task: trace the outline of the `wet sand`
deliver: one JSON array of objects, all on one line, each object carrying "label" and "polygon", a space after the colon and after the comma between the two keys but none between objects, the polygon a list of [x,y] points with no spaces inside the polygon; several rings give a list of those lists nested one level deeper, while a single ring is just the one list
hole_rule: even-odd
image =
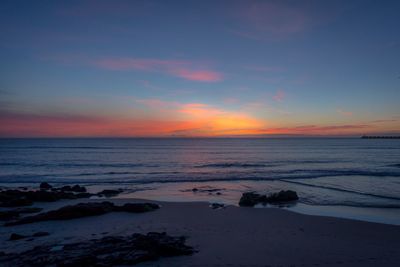
[{"label": "wet sand", "polygon": [[[0,226],[0,251],[9,252],[23,251],[41,244],[53,244],[58,247],[63,244],[111,235],[127,235],[133,233],[146,233],[150,231],[165,232],[171,235],[183,235],[188,237],[187,243],[199,251],[191,256],[182,256],[162,259],[158,261],[139,264],[138,266],[398,266],[400,259],[400,226],[382,224],[328,217],[304,215],[277,208],[258,209],[231,206],[221,209],[211,209],[208,203],[197,202],[191,203],[180,203],[147,201],[161,204],[161,209],[143,214],[113,213],[98,216],[62,221],[49,221],[9,227]],[[7,241],[11,233],[30,235],[40,231],[48,231],[50,235],[31,240]],[[34,205],[49,210],[69,204],[100,200],[74,200]],[[133,202],[146,202],[142,200],[126,199],[110,200],[118,204]]]}]

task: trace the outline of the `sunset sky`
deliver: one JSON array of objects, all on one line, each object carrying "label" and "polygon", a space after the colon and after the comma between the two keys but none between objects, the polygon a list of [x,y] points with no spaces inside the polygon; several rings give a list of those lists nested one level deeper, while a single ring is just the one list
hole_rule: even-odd
[{"label": "sunset sky", "polygon": [[330,0],[308,1],[54,1],[3,1],[0,5],[0,137],[159,136],[216,136],[323,135],[400,134],[400,1],[336,1]]}]

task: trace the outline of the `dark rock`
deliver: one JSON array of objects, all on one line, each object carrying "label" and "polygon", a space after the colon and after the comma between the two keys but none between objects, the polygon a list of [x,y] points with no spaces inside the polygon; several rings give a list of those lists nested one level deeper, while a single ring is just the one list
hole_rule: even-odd
[{"label": "dark rock", "polygon": [[38,212],[42,210],[41,208],[19,208],[17,209],[10,210],[4,211],[0,211],[0,220],[7,220],[14,219],[19,217],[21,213],[34,213]]},{"label": "dark rock", "polygon": [[[196,192],[207,193],[212,194],[210,193],[218,192],[222,190],[225,190],[223,189],[217,188],[213,188],[209,186],[203,186],[205,187],[195,188],[191,189],[192,192]],[[188,190],[183,190],[186,191]]]},{"label": "dark rock", "polygon": [[37,207],[26,207],[22,208],[18,208],[14,210],[18,212],[21,213],[36,213],[41,211],[44,209]]},{"label": "dark rock", "polygon": [[18,220],[6,223],[5,226],[10,226],[31,223],[43,221],[56,220],[65,220],[79,218],[83,217],[100,215],[111,212],[130,212],[139,213],[143,212],[152,211],[159,208],[159,206],[155,204],[149,203],[138,203],[126,204],[122,206],[116,206],[110,202],[94,202],[92,203],[81,203],[74,205],[66,206],[59,209],[47,212],[32,216],[24,217]]},{"label": "dark rock", "polygon": [[83,193],[76,193],[74,196],[77,198],[91,198],[89,197],[93,196],[93,194],[85,192],[81,192]]},{"label": "dark rock", "polygon": [[152,203],[128,203],[121,206],[116,206],[115,209],[116,211],[120,211],[137,213],[141,213],[151,211],[155,211],[153,210],[159,209],[159,205]]},{"label": "dark rock", "polygon": [[156,260],[162,257],[166,257],[184,255],[190,255],[195,252],[193,248],[186,245],[184,237],[175,237],[169,236],[165,233],[149,233],[145,235],[136,234],[126,237],[106,237],[79,243],[66,244],[60,249],[54,250],[54,247],[47,245],[39,246],[27,251],[21,253],[5,254],[0,254],[0,265],[5,266],[13,266],[17,267],[22,266],[72,266],[101,266],[132,265],[146,261]]},{"label": "dark rock", "polygon": [[50,189],[53,187],[48,183],[46,182],[42,182],[40,185],[40,189],[47,189],[45,190]]},{"label": "dark rock", "polygon": [[64,191],[72,191],[72,187],[70,186],[64,186],[60,188],[59,189],[59,190]]},{"label": "dark rock", "polygon": [[41,237],[50,235],[50,233],[46,232],[37,232],[32,235],[34,237]]},{"label": "dark rock", "polygon": [[70,192],[83,193],[87,191],[85,187],[77,185],[72,186],[72,187],[68,185],[66,186],[64,186],[60,188],[58,188],[58,190],[68,192]]},{"label": "dark rock", "polygon": [[91,196],[91,194],[85,193],[81,193],[75,194],[71,192],[57,191],[47,191],[43,190],[33,191],[8,190],[7,190],[0,192],[0,207],[9,207],[26,206],[31,205],[35,202],[50,202],[57,201],[61,199],[70,199],[85,198]]},{"label": "dark rock", "polygon": [[23,239],[28,237],[23,235],[22,235],[14,233],[13,232],[10,236],[9,240],[12,241]]},{"label": "dark rock", "polygon": [[0,207],[12,207],[25,206],[32,205],[33,201],[29,199],[24,195],[25,191],[13,190],[5,190],[0,192]]},{"label": "dark rock", "polygon": [[209,206],[213,209],[218,209],[225,208],[225,205],[223,204],[217,203],[213,203]]},{"label": "dark rock", "polygon": [[96,194],[100,196],[110,197],[115,196],[121,193],[123,191],[121,190],[117,190],[107,189],[102,191]]},{"label": "dark rock", "polygon": [[243,193],[241,198],[239,202],[239,206],[246,206],[251,207],[257,205],[255,204],[266,202],[266,196],[262,195],[252,192],[246,192],[248,193]]},{"label": "dark rock", "polygon": [[252,192],[243,193],[239,203],[240,206],[247,206],[251,207],[261,203],[262,204],[277,204],[295,201],[299,199],[297,194],[295,191],[289,190],[281,190],[280,192],[271,194],[272,195],[266,196],[267,195],[262,195]]},{"label": "dark rock", "polygon": [[83,193],[87,191],[86,188],[78,185],[74,185],[73,187],[72,185],[71,191],[81,193]]},{"label": "dark rock", "polygon": [[295,201],[299,199],[297,194],[295,191],[289,190],[281,190],[280,192],[271,194],[267,199],[267,202],[270,203],[281,203],[286,202]]},{"label": "dark rock", "polygon": [[0,220],[7,220],[14,219],[18,217],[19,217],[19,213],[14,210],[9,210],[7,211],[0,211]]}]

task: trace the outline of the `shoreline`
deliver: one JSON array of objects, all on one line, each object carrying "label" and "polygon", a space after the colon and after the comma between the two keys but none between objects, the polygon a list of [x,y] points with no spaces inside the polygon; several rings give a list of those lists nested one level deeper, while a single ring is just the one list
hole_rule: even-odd
[{"label": "shoreline", "polygon": [[[99,198],[95,197],[94,200],[140,199],[144,199],[152,201],[186,203],[197,202],[210,203],[218,203],[226,205],[230,205],[238,207],[238,203],[242,192],[251,191],[251,188],[240,192],[237,188],[241,181],[224,183],[225,182],[181,182],[142,184],[133,185],[131,184],[117,184],[119,185],[82,183],[81,185],[86,187],[89,192],[94,193],[106,189],[122,189],[121,193],[110,198]],[[324,216],[336,218],[341,218],[354,220],[392,225],[400,225],[400,208],[394,207],[380,207],[341,205],[322,205],[305,203],[301,201],[302,195],[300,195],[300,200],[296,202],[285,205],[265,205],[267,206],[257,205],[255,208],[265,209],[278,208],[301,214],[317,216]],[[0,188],[2,187],[11,189],[21,187],[25,187],[35,189],[38,183],[0,183]],[[205,187],[213,190],[218,189],[221,194],[217,194],[214,192],[193,192],[192,188],[203,188]],[[252,189],[258,188],[260,183],[275,183],[280,181],[263,181],[256,182]],[[75,183],[60,183],[51,183],[59,186],[68,185],[72,185]],[[262,185],[259,192],[262,192]],[[226,190],[232,190],[228,193]],[[276,190],[281,187],[278,186]]]},{"label": "shoreline", "polygon": [[[400,238],[400,227],[398,226],[345,219],[301,214],[278,208],[265,209],[229,206],[221,209],[211,209],[206,202],[166,202],[138,199],[78,199],[44,203],[35,203],[33,207],[42,207],[46,212],[69,204],[108,201],[118,204],[144,202],[156,203],[162,205],[159,210],[141,214],[115,213],[62,221],[47,221],[8,227],[0,227],[1,244],[0,251],[12,252],[25,250],[41,244],[50,244],[59,245],[111,235],[126,235],[134,233],[163,232],[178,236],[186,236],[188,244],[199,251],[191,256],[183,256],[168,258],[163,258],[158,261],[139,264],[139,266],[299,266],[381,266],[396,266],[400,258],[400,249],[397,245]],[[10,233],[29,234],[46,230],[51,235],[29,241],[6,241]]]}]

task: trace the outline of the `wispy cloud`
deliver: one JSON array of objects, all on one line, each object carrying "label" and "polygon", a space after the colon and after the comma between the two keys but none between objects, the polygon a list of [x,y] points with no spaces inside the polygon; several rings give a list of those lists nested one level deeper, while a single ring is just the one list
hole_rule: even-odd
[{"label": "wispy cloud", "polygon": [[90,66],[107,70],[118,71],[135,71],[160,73],[187,80],[201,82],[218,82],[224,80],[224,74],[209,67],[209,64],[202,61],[176,60],[172,59],[139,58],[133,58],[129,57],[119,58],[111,57],[93,58],[86,55],[76,54],[57,54],[53,55],[42,55],[38,57],[42,60],[58,62],[65,65],[83,65]]},{"label": "wispy cloud", "polygon": [[371,123],[385,123],[396,122],[399,120],[397,119],[381,119],[379,120],[375,120],[369,122]]},{"label": "wispy cloud", "polygon": [[339,108],[339,109],[336,110],[336,112],[344,116],[348,117],[353,115],[353,112],[344,110]]},{"label": "wispy cloud", "polygon": [[273,98],[275,101],[282,102],[286,96],[286,93],[281,89],[277,90],[277,91],[273,97]]},{"label": "wispy cloud", "polygon": [[101,59],[92,61],[93,65],[102,68],[112,70],[125,70],[146,71],[163,73],[184,79],[193,81],[206,82],[217,82],[223,80],[223,74],[219,72],[205,68],[198,65],[203,65],[196,62],[180,60],[168,60],[152,59],[130,58],[109,58],[105,59]]},{"label": "wispy cloud", "polygon": [[371,130],[374,128],[372,125],[364,124],[348,124],[344,125],[328,125],[324,126],[318,125],[306,125],[290,127],[279,127],[271,128],[260,130],[260,133],[269,134],[290,134],[313,135],[331,135],[354,134],[358,134],[362,131],[367,130]]}]

